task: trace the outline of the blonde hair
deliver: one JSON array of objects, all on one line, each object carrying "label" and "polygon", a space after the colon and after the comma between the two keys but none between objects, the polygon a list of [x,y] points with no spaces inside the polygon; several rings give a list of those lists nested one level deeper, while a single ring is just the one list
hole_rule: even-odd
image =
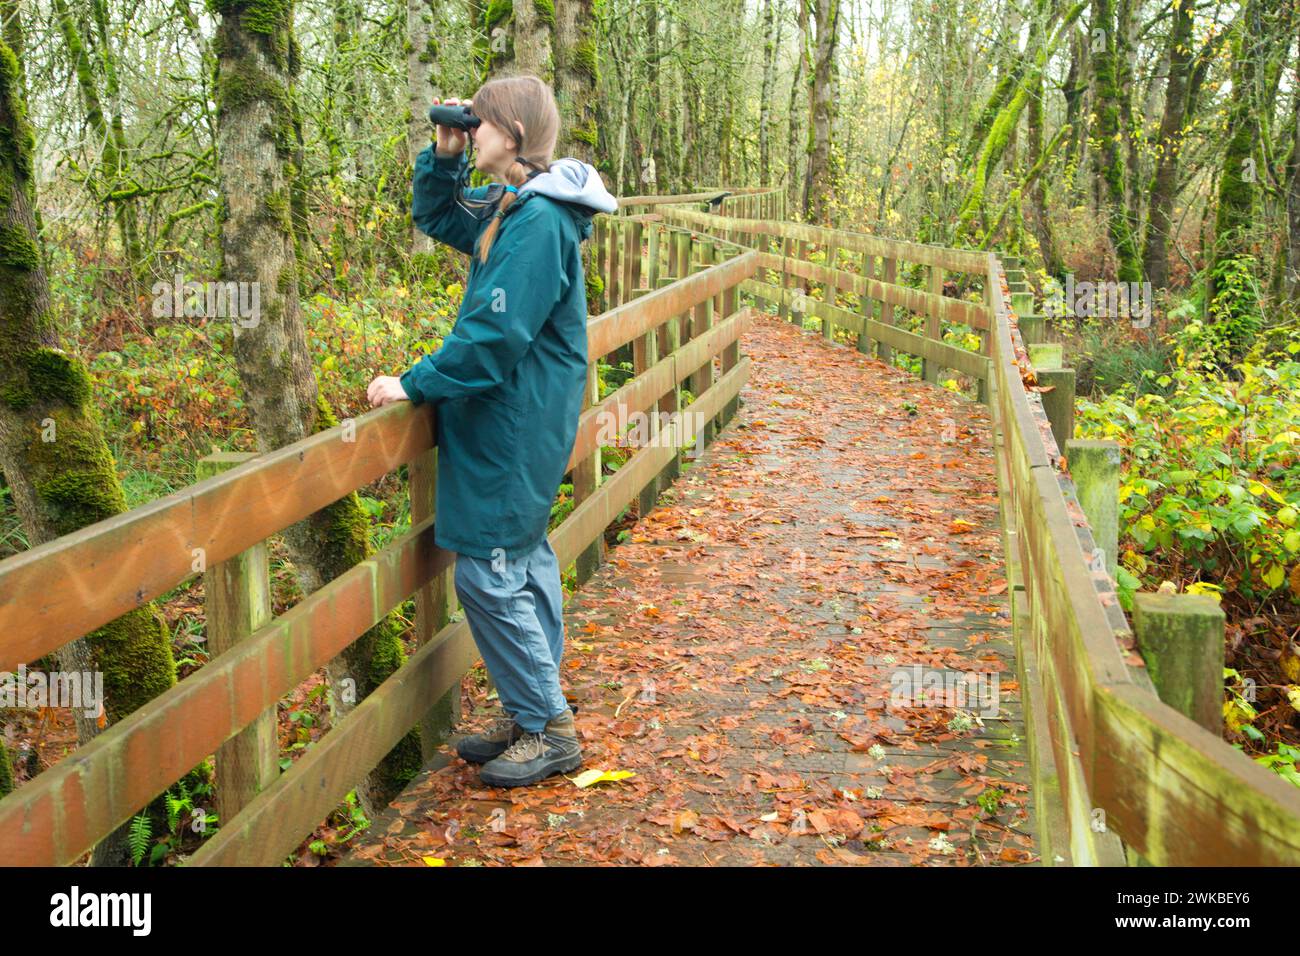
[{"label": "blonde hair", "polygon": [[[525,158],[527,164],[515,159],[506,169],[503,177],[508,185],[521,186],[527,181],[529,167],[545,172],[549,169],[559,131],[560,119],[553,91],[543,80],[531,73],[491,79],[472,96],[472,109],[475,115],[493,124],[517,143],[516,156]],[[517,197],[515,192],[508,190],[503,193],[498,209],[480,238],[480,263],[486,261],[504,214]],[[515,121],[523,126],[525,133],[521,135]]]}]

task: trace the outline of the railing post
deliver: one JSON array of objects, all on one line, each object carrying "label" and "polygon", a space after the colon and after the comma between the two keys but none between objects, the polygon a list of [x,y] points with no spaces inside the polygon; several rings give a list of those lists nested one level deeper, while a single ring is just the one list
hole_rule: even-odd
[{"label": "railing post", "polygon": [[[861,353],[870,356],[874,354],[873,341],[867,330],[867,322],[873,319],[875,314],[875,300],[869,295],[864,282],[864,289],[861,296],[860,311],[864,324],[863,331],[858,335],[857,350]],[[861,275],[864,280],[874,279],[875,273],[875,257],[865,252],[862,257]]]},{"label": "railing post", "polygon": [[628,295],[636,295],[641,286],[641,238],[646,228],[639,222],[633,222],[632,227],[628,231]]},{"label": "railing post", "polygon": [[[455,601],[454,564],[415,592],[415,640],[417,649],[425,645],[448,623]],[[412,527],[436,514],[437,450],[436,446],[412,458],[408,465],[408,488]],[[422,757],[425,763],[431,761],[460,718],[460,686],[458,682],[439,699],[420,720]]]},{"label": "railing post", "polygon": [[[659,347],[660,329],[652,329],[633,341],[633,363],[635,375],[641,375],[658,362],[660,355]],[[638,515],[643,518],[653,510],[661,488],[661,475],[654,475],[643,488],[638,495]],[[649,282],[652,289],[657,288],[659,280],[659,246],[660,224],[652,224],[649,233]],[[634,429],[646,441],[641,449],[655,448],[659,439],[660,424],[657,412],[662,403],[656,403],[645,410],[648,419],[646,428],[641,430]],[[645,453],[642,449],[633,453]]]},{"label": "railing post", "polygon": [[658,288],[658,283],[660,272],[660,243],[661,225],[657,223],[651,223],[648,233],[647,270],[647,280],[648,288],[652,291]]},{"label": "railing post", "polygon": [[1059,343],[1027,343],[1027,350],[1031,364],[1035,369],[1052,370],[1063,368],[1063,345]]},{"label": "railing post", "polygon": [[[895,284],[897,277],[897,258],[884,258],[884,269],[882,281],[887,284]],[[893,348],[883,341],[878,343],[878,351],[880,359],[886,364],[893,365]],[[894,325],[894,313],[895,307],[891,304],[882,302],[881,315],[880,321],[884,324]]]},{"label": "railing post", "polygon": [[[731,285],[722,292],[721,318],[725,320],[737,313],[739,302],[739,285]],[[740,362],[740,341],[738,337],[734,342],[724,347],[721,353],[721,371],[724,376]],[[726,403],[721,414],[717,417],[718,429],[724,428],[738,410],[740,398],[738,394]]]},{"label": "railing post", "polygon": [[[661,360],[665,357],[678,351],[682,340],[682,327],[685,315],[670,316],[659,328],[659,356]],[[684,278],[690,275],[692,235],[688,232],[674,233],[674,278]],[[681,385],[677,383],[659,400],[658,409],[659,416],[665,423],[681,415]],[[658,480],[660,489],[669,486],[681,473],[681,452],[678,433],[673,438],[675,451],[659,474]]]},{"label": "railing post", "polygon": [[610,214],[602,214],[595,217],[593,233],[592,261],[595,269],[601,280],[602,285],[597,305],[601,313],[609,310],[607,262],[608,225],[611,218]]},{"label": "railing post", "polygon": [[1062,368],[1060,369],[1035,369],[1035,375],[1039,385],[1050,386],[1052,390],[1040,393],[1044,409],[1051,424],[1051,429],[1058,448],[1063,451],[1068,440],[1074,435],[1075,369]]},{"label": "railing post", "polygon": [[641,272],[640,253],[641,223],[637,221],[631,221],[626,224],[624,229],[623,268],[623,302],[632,301],[635,297]]},{"label": "railing post", "polygon": [[[925,322],[925,337],[934,341],[942,341],[942,334],[940,317],[936,312],[932,311],[926,313]],[[929,270],[929,291],[931,295],[942,296],[943,276],[943,268],[938,265],[930,265]],[[939,374],[939,367],[935,361],[922,357],[922,380],[937,385]]]},{"label": "railing post", "polygon": [[610,255],[606,283],[611,292],[609,303],[609,308],[614,308],[626,302],[626,294],[623,287],[621,263],[624,232],[627,224],[625,219],[620,217],[611,221],[612,228],[609,237],[609,249]]},{"label": "railing post", "polygon": [[1211,595],[1138,593],[1134,597],[1134,633],[1137,645],[1160,699],[1217,736],[1222,733],[1222,718],[1225,615],[1219,603]]},{"label": "railing post", "polygon": [[[711,297],[702,302],[693,309],[690,334],[687,340],[698,338],[714,325],[715,298]],[[689,388],[696,401],[713,383],[713,362],[711,356],[708,361],[692,374],[689,379]],[[716,263],[718,258],[714,242],[704,238],[700,243],[701,267],[707,269]],[[713,441],[713,432],[712,421],[701,423],[698,439],[694,447],[701,449],[705,448]]]},{"label": "railing post", "polygon": [[783,290],[778,310],[778,318],[783,321],[789,320],[793,322],[792,311],[788,303],[788,295],[784,292],[791,287],[791,277],[786,260],[793,258],[794,242],[792,237],[781,237],[782,262],[781,286]]},{"label": "railing post", "polygon": [[[976,334],[980,336],[981,341],[979,353],[991,359],[993,355],[995,333],[997,326],[997,311],[995,307],[995,296],[1001,296],[1001,288],[995,288],[990,277],[986,277],[984,283],[984,301],[989,324],[989,328],[985,330],[978,330]],[[988,385],[986,379],[979,378],[976,385],[977,395],[977,401],[983,404],[988,404]],[[990,362],[988,374],[992,374]]]},{"label": "railing post", "polygon": [[[271,591],[267,545],[262,541],[224,561],[203,568],[207,648],[213,660],[272,620]],[[215,756],[215,807],[219,823],[223,826],[280,776],[276,706],[271,706],[258,715],[254,721],[218,747]],[[215,452],[198,460],[195,475],[199,482],[234,468],[258,456],[253,453]]]},{"label": "railing post", "polygon": [[1101,550],[1105,569],[1112,582],[1116,581],[1117,567],[1118,520],[1118,494],[1121,458],[1119,446],[1116,441],[1068,438],[1065,444],[1069,473],[1076,487],[1080,505],[1088,519],[1096,546]]},{"label": "railing post", "polygon": [[[838,287],[834,281],[834,277],[832,274],[831,281],[825,284],[824,297],[829,305],[834,306],[838,305]],[[837,266],[838,252],[838,245],[833,241],[827,245],[827,268],[834,272]],[[829,341],[834,341],[833,324],[829,318],[823,318],[821,325],[823,338]]]},{"label": "railing post", "polygon": [[[575,464],[572,470],[573,496],[575,508],[597,491],[601,483],[602,457],[601,447],[597,445],[593,452]],[[604,559],[604,530],[575,558],[575,576],[577,585],[581,586],[597,571]],[[597,358],[589,363],[588,374],[588,383],[580,413],[600,402]]]}]

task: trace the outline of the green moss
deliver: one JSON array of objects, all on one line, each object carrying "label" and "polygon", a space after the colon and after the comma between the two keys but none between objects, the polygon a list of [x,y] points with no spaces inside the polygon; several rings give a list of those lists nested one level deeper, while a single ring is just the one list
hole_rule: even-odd
[{"label": "green moss", "polygon": [[0,739],[0,799],[13,791],[13,778],[11,760],[6,744]]},{"label": "green moss", "polygon": [[27,229],[0,223],[0,268],[10,268],[30,271],[39,267],[40,262],[39,250]]},{"label": "green moss", "polygon": [[550,26],[555,27],[555,17],[554,0],[533,0],[534,4],[534,8],[540,21]]},{"label": "green moss", "polygon": [[171,651],[170,635],[166,621],[151,603],[123,616],[89,635],[88,639],[94,655],[96,668],[104,673],[105,706],[111,722],[115,723],[168,689],[175,683],[175,666]]},{"label": "green moss", "polygon": [[15,169],[24,180],[30,180],[32,175],[31,158],[34,151],[34,134],[27,118],[20,79],[21,72],[15,53],[4,41],[0,39],[0,101],[12,118],[12,123],[0,127],[0,168],[7,177],[9,168]]},{"label": "green moss", "polygon": [[574,45],[572,52],[572,62],[577,70],[591,77],[593,82],[598,81],[598,59],[595,41],[590,38],[585,38]]},{"label": "green moss", "polygon": [[225,16],[238,16],[239,24],[247,31],[277,38],[282,43],[287,43],[292,14],[292,0],[207,0],[209,14]]},{"label": "green moss", "polygon": [[65,407],[53,407],[49,414],[54,423],[54,441],[45,441],[43,433],[34,431],[25,451],[35,490],[48,522],[57,535],[67,534],[125,511],[126,502],[117,478],[115,463],[96,422],[88,418],[89,412],[84,408]]},{"label": "green moss", "polygon": [[588,121],[571,126],[570,133],[571,138],[577,141],[586,143],[594,148],[598,145],[598,133],[596,121],[590,118]]},{"label": "green moss", "polygon": [[490,0],[485,13],[485,22],[490,36],[492,28],[503,24],[513,15],[513,7],[512,0]]},{"label": "green moss", "polygon": [[236,110],[257,103],[270,103],[274,116],[273,137],[278,151],[282,158],[290,156],[295,146],[291,119],[292,113],[289,89],[284,79],[273,74],[253,69],[244,70],[222,69],[217,79],[217,101],[220,111],[224,112]]},{"label": "green moss", "polygon": [[272,192],[265,201],[268,212],[272,220],[283,227],[286,233],[291,231],[291,224],[289,206],[289,198],[287,189],[281,189]]},{"label": "green moss", "polygon": [[22,363],[26,370],[30,389],[37,398],[52,402],[61,401],[73,406],[88,405],[92,400],[92,387],[84,366],[79,360],[58,349],[37,349],[25,354]]}]

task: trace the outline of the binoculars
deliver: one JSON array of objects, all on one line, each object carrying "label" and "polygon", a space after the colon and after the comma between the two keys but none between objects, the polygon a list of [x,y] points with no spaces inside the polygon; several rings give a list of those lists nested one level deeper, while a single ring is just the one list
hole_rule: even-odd
[{"label": "binoculars", "polygon": [[428,116],[431,123],[446,126],[465,131],[478,127],[481,121],[479,117],[473,114],[470,106],[462,104],[454,105],[435,105],[430,107]]}]

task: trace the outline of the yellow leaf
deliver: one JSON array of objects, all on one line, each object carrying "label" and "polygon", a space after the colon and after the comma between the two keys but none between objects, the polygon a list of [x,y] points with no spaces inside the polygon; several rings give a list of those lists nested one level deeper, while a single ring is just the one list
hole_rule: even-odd
[{"label": "yellow leaf", "polygon": [[1290,685],[1286,689],[1287,699],[1295,711],[1300,712],[1300,686]]},{"label": "yellow leaf", "polygon": [[444,867],[446,863],[445,859],[429,856],[425,856],[421,858],[425,865],[433,867]]},{"label": "yellow leaf", "polygon": [[636,772],[625,770],[605,771],[598,769],[590,769],[570,779],[578,788],[585,788],[601,782],[615,782],[636,776]]}]

